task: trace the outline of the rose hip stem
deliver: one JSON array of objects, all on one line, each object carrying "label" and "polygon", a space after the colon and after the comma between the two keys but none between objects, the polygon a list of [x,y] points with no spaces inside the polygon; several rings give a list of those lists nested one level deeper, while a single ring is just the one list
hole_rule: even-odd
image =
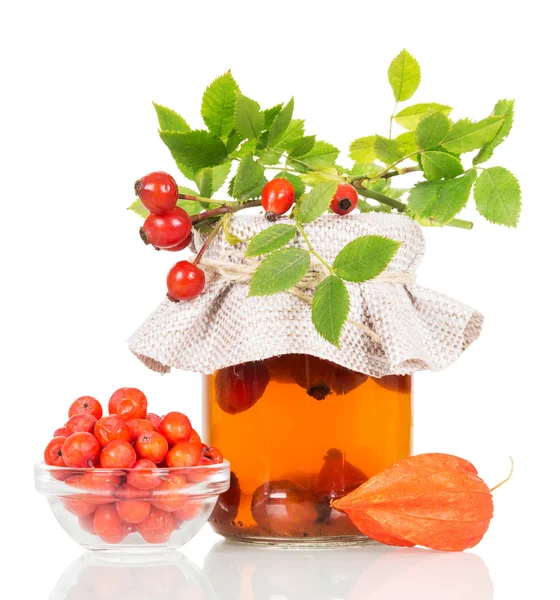
[{"label": "rose hip stem", "polygon": [[191,221],[193,225],[197,224],[209,218],[215,217],[224,214],[236,212],[242,209],[261,206],[261,200],[250,201],[252,202],[239,203],[235,202],[233,206],[223,206],[191,216]]},{"label": "rose hip stem", "polygon": [[222,227],[223,225],[223,220],[220,220],[208,236],[206,240],[197,255],[193,261],[193,265],[197,266],[200,260],[214,238]]}]

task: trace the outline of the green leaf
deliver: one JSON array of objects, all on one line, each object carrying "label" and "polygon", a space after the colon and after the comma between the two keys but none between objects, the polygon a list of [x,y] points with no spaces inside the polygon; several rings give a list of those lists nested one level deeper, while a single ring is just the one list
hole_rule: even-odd
[{"label": "green leaf", "polygon": [[435,151],[429,151],[422,154],[421,159],[423,171],[427,180],[450,179],[462,174],[464,171],[460,160],[452,155],[445,152]]},{"label": "green leaf", "polygon": [[391,165],[397,162],[405,156],[404,150],[398,141],[378,135],[376,135],[374,141],[374,152],[376,157],[381,161],[387,165]]},{"label": "green leaf", "polygon": [[244,139],[234,128],[230,133],[226,141],[226,147],[228,154],[233,153]]},{"label": "green leaf", "polygon": [[274,119],[270,127],[270,131],[268,139],[268,145],[273,148],[277,142],[278,142],[286,131],[291,121],[294,108],[294,99],[292,98],[278,113]]},{"label": "green leaf", "polygon": [[298,157],[310,152],[315,144],[315,136],[311,135],[300,138],[288,143],[286,146],[286,149],[290,157]]},{"label": "green leaf", "polygon": [[399,144],[402,148],[406,156],[408,156],[418,151],[418,147],[416,143],[415,132],[409,131],[398,135],[395,139]]},{"label": "green leaf", "polygon": [[500,129],[504,121],[504,117],[491,116],[477,122],[473,122],[469,119],[463,119],[452,125],[447,135],[442,144],[444,148],[452,152],[461,153],[468,152],[480,148],[485,144],[493,140]]},{"label": "green leaf", "polygon": [[512,173],[503,167],[492,167],[484,170],[477,180],[474,190],[474,194],[477,210],[490,222],[511,227],[517,227],[521,208],[521,193],[518,181]]},{"label": "green leaf", "polygon": [[284,224],[276,224],[262,231],[253,237],[248,246],[245,254],[250,257],[259,256],[277,250],[287,244],[297,234],[297,230],[294,225]]},{"label": "green leaf", "polygon": [[375,163],[371,162],[369,163],[355,163],[349,173],[350,175],[355,176],[364,176],[369,175],[374,176],[383,171],[382,167]]},{"label": "green leaf", "polygon": [[260,135],[264,125],[264,117],[257,102],[246,97],[240,94],[237,99],[237,103],[235,111],[235,130],[245,138],[252,140],[256,140]]},{"label": "green leaf", "polygon": [[395,100],[398,102],[407,100],[412,97],[419,85],[421,77],[420,66],[414,57],[404,49],[401,52],[391,63],[388,70],[388,78],[394,94]]},{"label": "green leaf", "polygon": [[278,250],[270,254],[260,263],[251,280],[249,287],[249,296],[265,296],[289,290],[299,282],[307,272],[310,266],[310,256],[308,251],[298,248],[285,248],[287,249]]},{"label": "green leaf", "polygon": [[229,71],[213,81],[203,93],[201,112],[204,121],[210,132],[220,138],[227,138],[233,128],[236,103],[236,98],[240,91],[237,84]]},{"label": "green leaf", "polygon": [[178,165],[184,165],[190,169],[198,169],[206,167],[213,166],[223,163],[227,158],[227,151],[223,142],[209,132],[199,130],[187,132],[174,132],[160,131],[160,137],[167,146]]},{"label": "green leaf", "polygon": [[302,196],[305,192],[306,187],[303,181],[297,176],[293,174],[286,171],[280,171],[273,179],[285,179],[293,184],[296,199]]},{"label": "green leaf", "polygon": [[332,266],[336,274],[343,279],[353,282],[364,282],[374,278],[384,271],[402,243],[400,242],[377,235],[366,235],[355,239],[342,248],[336,257]]},{"label": "green leaf", "polygon": [[279,141],[275,145],[276,148],[283,149],[287,149],[291,143],[298,139],[302,138],[304,135],[304,125],[305,123],[303,119],[292,119],[289,124],[286,130]]},{"label": "green leaf", "polygon": [[419,148],[426,150],[430,149],[438,145],[446,136],[450,127],[450,121],[446,116],[438,112],[434,112],[425,117],[419,124],[416,130],[415,137],[416,143]]},{"label": "green leaf", "polygon": [[[198,214],[206,209],[202,204],[196,201],[181,199],[177,200],[177,205],[184,210],[190,215],[194,215]],[[178,186],[179,193],[186,195],[194,196],[198,196],[197,192],[189,188],[182,186]],[[208,205],[208,208],[212,208],[212,205]]]},{"label": "green leaf", "polygon": [[154,102],[153,105],[156,111],[159,124],[160,130],[169,131],[186,132],[191,131],[191,129],[185,120],[176,112],[162,105],[160,105]]},{"label": "green leaf", "polygon": [[376,158],[373,146],[376,137],[372,135],[359,138],[353,141],[350,146],[349,155],[351,159],[359,163],[372,163]]},{"label": "green leaf", "polygon": [[514,110],[514,100],[504,100],[499,101],[495,106],[492,115],[505,117],[502,125],[493,140],[483,145],[478,153],[473,160],[473,166],[487,161],[492,156],[495,148],[502,143],[509,133],[513,124]]},{"label": "green leaf", "polygon": [[219,190],[225,182],[228,176],[232,163],[231,161],[227,161],[222,164],[215,167],[211,167],[200,170],[195,173],[194,179],[199,189],[199,192],[201,196],[209,198]]},{"label": "green leaf", "polygon": [[312,312],[312,321],[319,334],[330,343],[338,347],[341,333],[350,309],[350,299],[348,291],[343,281],[337,276],[332,275],[325,278],[317,287],[313,295]]},{"label": "green leaf", "polygon": [[264,175],[264,167],[254,160],[251,155],[246,155],[240,162],[237,173],[235,177],[235,181],[232,192],[232,196],[237,199],[245,200],[251,197],[255,189],[263,179]]},{"label": "green leaf", "polygon": [[333,145],[323,141],[317,141],[311,151],[293,161],[295,164],[299,164],[303,163],[307,166],[315,168],[319,168],[333,165],[341,152]]},{"label": "green leaf", "polygon": [[322,167],[320,171],[311,171],[303,173],[299,176],[304,183],[309,186],[314,186],[320,183],[329,182],[335,182],[338,184],[340,180],[340,173],[336,167]]},{"label": "green leaf", "polygon": [[403,127],[411,131],[415,130],[420,121],[429,114],[434,112],[438,112],[448,116],[453,108],[449,107],[449,106],[437,103],[420,103],[406,107],[393,117],[396,122]]},{"label": "green leaf", "polygon": [[324,182],[318,184],[310,190],[311,191],[302,197],[297,207],[297,220],[301,223],[309,223],[315,220],[323,214],[329,207],[331,201],[338,187],[336,182]]},{"label": "green leaf", "polygon": [[408,213],[418,220],[425,219],[440,225],[444,225],[453,219],[467,204],[472,186],[476,178],[476,171],[472,168],[462,176],[446,181],[433,181],[421,182],[411,189],[408,201]]},{"label": "green leaf", "polygon": [[264,129],[267,130],[269,129],[278,113],[280,112],[283,107],[283,104],[279,104],[263,111],[264,117]]},{"label": "green leaf", "polygon": [[143,218],[145,218],[149,215],[149,211],[145,209],[138,198],[128,207],[128,210],[130,210],[137,214],[139,216]]}]

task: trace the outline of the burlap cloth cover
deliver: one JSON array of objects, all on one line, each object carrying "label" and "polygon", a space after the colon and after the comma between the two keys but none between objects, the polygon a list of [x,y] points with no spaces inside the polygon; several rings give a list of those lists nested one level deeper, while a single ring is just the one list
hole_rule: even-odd
[{"label": "burlap cloth cover", "polygon": [[[346,322],[339,349],[325,341],[311,323],[310,305],[288,292],[266,297],[248,297],[248,283],[230,282],[213,272],[208,274],[205,291],[195,300],[178,303],[165,299],[129,340],[129,348],[149,368],[159,372],[168,372],[171,367],[208,374],[228,366],[290,353],[310,354],[375,377],[391,374],[405,374],[426,369],[437,371],[449,366],[480,335],[483,317],[479,312],[444,295],[411,283],[368,282],[360,284],[346,283],[352,300],[349,318],[376,332],[375,339],[356,326]],[[400,241],[402,245],[388,267],[387,273],[414,273],[422,258],[425,246],[421,227],[405,216],[376,213],[344,216],[324,216],[306,227],[309,239],[319,254],[331,264],[341,248],[357,237],[374,233]],[[230,232],[245,241],[270,225],[261,215],[236,215],[231,222]],[[230,246],[220,234],[211,244],[205,257],[242,263],[245,244]],[[193,243],[197,250],[205,239],[196,232]],[[299,235],[290,245],[306,247]]]}]

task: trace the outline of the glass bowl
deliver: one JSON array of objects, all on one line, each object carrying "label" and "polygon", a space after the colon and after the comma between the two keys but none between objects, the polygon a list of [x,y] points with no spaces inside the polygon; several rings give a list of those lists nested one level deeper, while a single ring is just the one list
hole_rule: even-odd
[{"label": "glass bowl", "polygon": [[230,480],[230,463],[226,461],[220,464],[181,468],[133,469],[79,469],[49,466],[42,463],[35,465],[35,488],[46,496],[52,511],[62,528],[80,545],[90,550],[151,550],[159,548],[172,549],[181,547],[197,533],[208,519],[217,501],[218,495],[228,489]]}]

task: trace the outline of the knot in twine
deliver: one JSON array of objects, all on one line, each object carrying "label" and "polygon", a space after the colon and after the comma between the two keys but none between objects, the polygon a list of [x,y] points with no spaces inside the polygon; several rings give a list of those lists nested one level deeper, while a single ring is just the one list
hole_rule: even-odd
[{"label": "knot in twine", "polygon": [[[220,277],[228,282],[248,284],[259,265],[259,261],[249,259],[240,253],[234,253],[235,257],[242,258],[244,262],[237,263],[224,259],[214,259],[203,257],[198,264],[209,274]],[[312,296],[308,292],[316,289],[323,279],[331,274],[326,266],[312,258],[312,262],[308,271],[296,286],[286,291],[310,305],[312,304]],[[414,273],[406,272],[394,274],[383,272],[368,283],[382,283],[403,284],[412,283],[416,280]],[[369,335],[375,341],[380,342],[379,337],[372,329],[357,321],[348,318],[347,322]]]}]

